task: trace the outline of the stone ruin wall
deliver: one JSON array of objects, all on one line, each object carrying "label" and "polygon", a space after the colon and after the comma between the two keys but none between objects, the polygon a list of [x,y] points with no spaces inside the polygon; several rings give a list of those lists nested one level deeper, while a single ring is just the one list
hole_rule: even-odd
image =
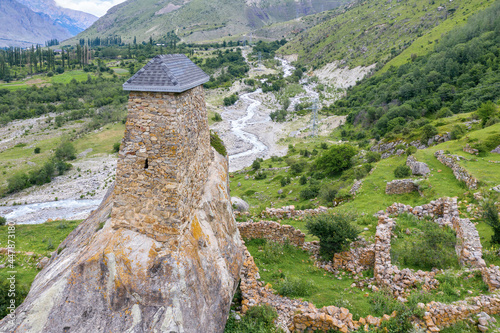
[{"label": "stone ruin wall", "polygon": [[[374,244],[353,243],[350,251],[335,254],[333,260],[327,264],[316,262],[315,266],[330,271],[342,268],[354,273],[373,267],[379,287],[384,285],[392,290],[395,296],[405,296],[407,290],[420,283],[424,289],[432,289],[438,285],[434,272],[416,271],[409,269],[401,269],[391,264],[390,247],[392,229],[396,222],[387,215],[412,214],[419,218],[432,217],[436,223],[454,228],[457,232],[457,247],[461,249],[456,251],[463,263],[481,268],[483,279],[493,292],[500,287],[500,271],[498,267],[486,267],[478,251],[479,236],[473,224],[467,219],[460,219],[456,198],[441,198],[424,205],[415,207],[396,203],[387,208],[386,212],[379,212],[379,223],[377,227],[376,240]],[[241,277],[241,289],[243,297],[243,312],[247,311],[249,307],[261,304],[268,304],[276,308],[279,316],[278,324],[294,332],[335,329],[344,332],[360,330],[368,330],[368,326],[379,326],[396,315],[394,313],[380,317],[368,316],[357,319],[345,308],[329,306],[318,309],[312,304],[274,294],[271,288],[260,281],[259,270],[250,254],[246,251],[246,257]],[[494,314],[500,312],[500,296],[495,293],[491,295],[483,295],[448,304],[435,302],[420,305],[426,311],[422,321],[417,321],[418,326],[433,332],[459,321],[480,313]],[[300,234],[300,230],[287,226],[278,227],[276,222],[262,221],[258,223],[240,223],[240,233],[250,235],[245,238],[265,238],[281,242],[285,239]],[[319,243],[315,242],[301,242],[303,249],[317,255]],[[269,233],[273,236],[263,237],[264,233]],[[278,215],[286,214],[285,211],[280,211]]]},{"label": "stone ruin wall", "polygon": [[238,223],[238,227],[240,234],[243,239],[265,239],[283,244],[286,241],[295,246],[302,247],[304,244],[305,234],[289,225],[282,225],[276,222],[270,221],[261,221],[259,222],[248,222]]},{"label": "stone ruin wall", "polygon": [[153,236],[157,241],[165,241],[169,235],[177,235],[181,224],[187,221],[199,202],[202,190],[208,175],[208,168],[212,157],[203,87],[199,86],[182,93],[130,92],[125,136],[122,142],[117,168],[115,195],[116,201],[112,211],[113,227],[124,227]]},{"label": "stone ruin wall", "polygon": [[419,186],[417,185],[413,179],[398,179],[387,183],[385,193],[389,195],[400,194],[415,192],[419,190]]},{"label": "stone ruin wall", "polygon": [[448,167],[451,168],[454,175],[457,180],[465,182],[465,183],[469,189],[477,189],[478,185],[478,180],[468,173],[467,170],[462,167],[457,163],[457,159],[460,159],[460,157],[456,155],[445,154],[443,150],[439,150],[434,154],[437,159],[443,164]]}]

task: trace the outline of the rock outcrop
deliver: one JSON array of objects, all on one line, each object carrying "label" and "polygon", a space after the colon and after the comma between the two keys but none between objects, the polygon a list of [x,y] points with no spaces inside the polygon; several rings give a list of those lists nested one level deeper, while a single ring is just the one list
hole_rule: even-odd
[{"label": "rock outcrop", "polygon": [[415,157],[413,155],[409,155],[407,159],[406,164],[411,170],[413,175],[425,176],[430,173],[430,169],[426,163],[417,161]]}]

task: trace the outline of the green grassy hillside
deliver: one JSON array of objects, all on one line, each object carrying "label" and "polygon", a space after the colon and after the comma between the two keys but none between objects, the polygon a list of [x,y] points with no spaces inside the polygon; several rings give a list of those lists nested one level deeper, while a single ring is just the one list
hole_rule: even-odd
[{"label": "green grassy hillside", "polygon": [[121,36],[123,41],[130,42],[136,37],[138,42],[145,41],[152,37],[156,40],[174,30],[183,40],[192,42],[212,40],[224,37],[238,36],[271,24],[285,21],[335,8],[344,1],[325,1],[315,0],[304,2],[296,2],[292,0],[255,1],[233,0],[219,0],[215,1],[199,0],[184,1],[178,0],[148,0],[142,1],[130,0],[112,8],[90,28],[68,42],[73,42],[81,38],[91,38],[117,35]]},{"label": "green grassy hillside", "polygon": [[[451,2],[441,2],[422,0],[388,1],[376,0],[374,1],[357,1],[351,4],[347,9],[339,10],[337,16],[302,33],[289,43],[279,50],[284,54],[298,54],[300,63],[309,64],[316,68],[337,60],[347,64],[351,67],[376,63],[384,63],[402,52],[401,56],[391,64],[398,65],[404,63],[412,53],[422,55],[432,49],[434,41],[440,38],[442,34],[447,32],[464,23],[466,18],[471,14],[490,5],[493,1],[465,0],[458,0]],[[406,48],[410,51],[402,53]]]}]

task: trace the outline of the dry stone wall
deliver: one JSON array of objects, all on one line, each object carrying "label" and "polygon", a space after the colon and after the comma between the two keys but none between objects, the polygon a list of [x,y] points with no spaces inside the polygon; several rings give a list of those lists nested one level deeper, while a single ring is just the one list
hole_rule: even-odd
[{"label": "dry stone wall", "polygon": [[240,234],[243,239],[265,239],[276,242],[283,243],[287,241],[296,246],[301,247],[304,245],[305,234],[289,225],[282,225],[276,222],[270,221],[262,221],[258,222],[248,222],[238,223],[238,227]]},{"label": "dry stone wall", "polygon": [[193,210],[199,203],[208,174],[208,168],[212,157],[203,88],[200,86],[181,93],[130,92],[125,136],[120,150],[117,168],[115,195],[116,200],[112,212],[113,224],[115,228],[127,228],[153,236],[159,241],[166,241],[169,235],[178,234],[180,225],[189,219]]},{"label": "dry stone wall", "polygon": [[473,155],[478,155],[479,153],[478,149],[475,149],[471,147],[470,146],[468,143],[464,146],[463,151]]},{"label": "dry stone wall", "polygon": [[324,213],[328,211],[327,207],[320,206],[317,208],[313,209],[299,210],[295,210],[295,206],[291,205],[292,206],[285,206],[281,208],[266,208],[266,210],[261,213],[262,218],[276,218],[280,219],[287,218],[291,218],[305,216],[313,216],[319,214]]},{"label": "dry stone wall", "polygon": [[[435,221],[441,225],[447,225],[455,230],[457,237],[456,251],[461,264],[473,267],[481,270],[484,282],[488,285],[491,292],[500,289],[500,268],[496,266],[487,267],[485,262],[482,258],[482,247],[479,234],[473,223],[468,219],[460,219],[458,207],[457,198],[441,198],[425,205],[413,207],[407,205],[396,203],[386,209],[387,214],[396,216],[403,213],[412,214],[419,218],[432,217]],[[383,216],[384,212],[379,212],[379,216]]]},{"label": "dry stone wall", "polygon": [[386,188],[385,193],[389,195],[400,194],[415,192],[419,190],[419,186],[415,182],[413,179],[398,179],[389,182],[386,184]]},{"label": "dry stone wall", "polygon": [[443,164],[448,167],[452,169],[454,175],[457,180],[465,182],[465,183],[469,189],[477,189],[478,185],[478,180],[468,173],[466,169],[462,168],[457,161],[464,157],[461,157],[457,155],[453,155],[445,154],[443,150],[440,150],[435,153],[435,157]]}]

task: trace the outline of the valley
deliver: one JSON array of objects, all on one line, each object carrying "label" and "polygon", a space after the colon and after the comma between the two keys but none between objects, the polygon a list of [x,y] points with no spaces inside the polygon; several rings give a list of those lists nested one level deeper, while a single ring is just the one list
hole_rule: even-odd
[{"label": "valley", "polygon": [[[55,47],[0,50],[0,280],[9,278],[9,269],[16,269],[20,325],[31,325],[33,317],[48,327],[79,332],[88,325],[87,314],[109,331],[126,329],[201,332],[207,327],[220,333],[364,332],[391,333],[455,332],[460,333],[497,332],[500,328],[500,36],[500,1],[453,0],[445,3],[414,1],[295,2],[286,0],[207,3],[203,0],[142,2],[130,0],[115,7],[89,29]],[[16,231],[15,264],[7,244],[13,223]],[[66,328],[49,316],[71,311]],[[124,82],[136,84],[130,95],[121,88]],[[50,314],[39,306],[50,298]],[[7,315],[6,301],[0,301],[0,313]],[[190,86],[183,80],[195,77],[197,86]],[[0,328],[15,327],[4,318]],[[88,309],[101,309],[102,319]],[[153,85],[159,80],[165,80],[161,89]],[[10,286],[0,281],[4,292]]]}]

